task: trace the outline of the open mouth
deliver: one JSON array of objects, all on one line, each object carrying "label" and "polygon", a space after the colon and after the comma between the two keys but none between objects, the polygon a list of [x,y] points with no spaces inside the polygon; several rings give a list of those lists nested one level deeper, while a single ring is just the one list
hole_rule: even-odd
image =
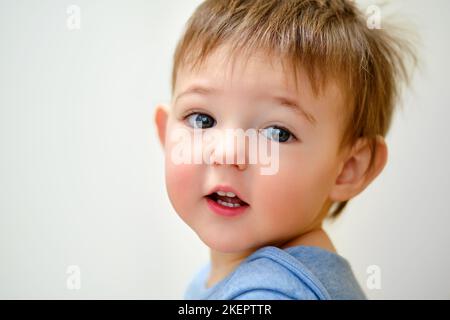
[{"label": "open mouth", "polygon": [[210,194],[206,196],[207,198],[212,200],[218,204],[226,208],[238,208],[242,207],[249,206],[246,202],[240,199],[237,195],[232,192],[217,191]]}]

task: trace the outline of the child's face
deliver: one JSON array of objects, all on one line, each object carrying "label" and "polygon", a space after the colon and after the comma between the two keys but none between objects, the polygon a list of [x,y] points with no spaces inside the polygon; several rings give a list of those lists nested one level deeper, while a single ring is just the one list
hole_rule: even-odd
[{"label": "child's face", "polygon": [[[293,78],[287,78],[279,62],[270,61],[263,55],[254,55],[245,67],[237,60],[231,75],[232,64],[225,65],[223,61],[224,51],[217,50],[198,72],[192,73],[183,69],[179,71],[172,104],[169,111],[164,133],[166,184],[170,200],[180,216],[210,248],[223,252],[237,252],[272,244],[282,243],[294,239],[319,224],[321,210],[331,191],[339,172],[342,168],[339,159],[338,145],[342,130],[343,98],[336,85],[330,84],[319,97],[314,95],[306,73],[298,76],[298,93],[295,89]],[[199,115],[188,116],[193,113],[205,114],[203,120],[204,130],[247,129],[251,128],[260,129],[279,127],[284,128],[272,141],[279,144],[279,168],[275,174],[262,175],[259,164],[240,165],[236,164],[175,164],[171,156],[177,142],[171,140],[171,133],[181,129],[191,130]],[[218,215],[208,205],[206,196],[218,185],[226,185],[237,191],[248,205],[241,214],[233,216]],[[284,106],[271,97],[288,97],[293,100],[315,119],[311,121],[295,108]],[[199,90],[176,99],[182,93],[194,85],[217,88],[218,92],[208,94]]]}]

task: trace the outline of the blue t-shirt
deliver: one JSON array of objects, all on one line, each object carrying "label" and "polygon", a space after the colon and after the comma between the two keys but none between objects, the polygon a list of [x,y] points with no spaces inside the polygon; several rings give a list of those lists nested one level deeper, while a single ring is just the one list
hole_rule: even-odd
[{"label": "blue t-shirt", "polygon": [[191,300],[247,300],[252,299],[257,300],[261,299],[268,300],[293,300],[354,299],[367,299],[355,278],[350,265],[346,259],[339,255],[318,247],[306,246],[295,246],[282,249],[272,246],[266,246],[257,250],[240,263],[234,270],[223,279],[211,287],[207,288],[206,283],[210,269],[210,262],[203,266],[190,282],[184,294],[184,299]]}]

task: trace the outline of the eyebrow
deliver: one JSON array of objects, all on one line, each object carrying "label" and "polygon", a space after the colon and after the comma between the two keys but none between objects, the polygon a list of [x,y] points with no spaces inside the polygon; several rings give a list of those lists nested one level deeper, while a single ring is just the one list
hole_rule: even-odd
[{"label": "eyebrow", "polygon": [[213,87],[209,87],[201,85],[193,85],[189,87],[184,91],[177,95],[174,102],[175,103],[182,97],[187,95],[194,94],[209,95],[218,93],[220,90]]},{"label": "eyebrow", "polygon": [[[279,103],[280,106],[285,107],[301,115],[307,119],[312,125],[316,125],[317,122],[313,115],[307,111],[293,99],[283,96],[271,96],[269,100]],[[192,94],[207,95],[211,95],[216,94],[222,90],[216,88],[200,85],[192,85],[184,91],[177,95],[174,102],[175,104],[181,97]]]},{"label": "eyebrow", "polygon": [[316,125],[317,121],[313,115],[305,110],[301,105],[297,103],[292,99],[287,97],[281,96],[273,96],[275,97],[271,97],[271,100],[278,102],[280,106],[286,107],[286,108],[290,109],[306,118],[314,127]]}]

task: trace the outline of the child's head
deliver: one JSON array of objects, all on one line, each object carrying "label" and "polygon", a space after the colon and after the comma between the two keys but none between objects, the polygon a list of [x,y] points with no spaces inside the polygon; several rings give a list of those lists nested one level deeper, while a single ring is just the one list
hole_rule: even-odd
[{"label": "child's head", "polygon": [[[283,243],[320,226],[325,217],[338,215],[349,200],[361,192],[382,170],[387,160],[387,149],[384,139],[390,125],[400,81],[408,78],[402,56],[409,48],[382,29],[368,29],[365,18],[351,1],[337,0],[253,0],[207,0],[200,5],[191,18],[175,52],[172,81],[172,102],[170,106],[157,108],[156,121],[160,138],[165,150],[166,184],[170,200],[179,215],[209,247],[225,252],[234,252]],[[229,128],[246,130],[252,127],[278,146],[279,168],[275,174],[262,176],[259,164],[214,161],[210,163],[174,163],[172,156],[179,146],[179,139],[173,139],[174,132],[187,132],[193,136],[194,129],[224,131]],[[215,191],[230,191],[223,187],[229,187],[243,199],[241,215],[223,216],[211,208],[211,201],[228,206],[217,200],[237,201],[220,197]],[[223,142],[213,145],[212,154],[221,154],[226,150],[237,153],[237,149]]]}]

